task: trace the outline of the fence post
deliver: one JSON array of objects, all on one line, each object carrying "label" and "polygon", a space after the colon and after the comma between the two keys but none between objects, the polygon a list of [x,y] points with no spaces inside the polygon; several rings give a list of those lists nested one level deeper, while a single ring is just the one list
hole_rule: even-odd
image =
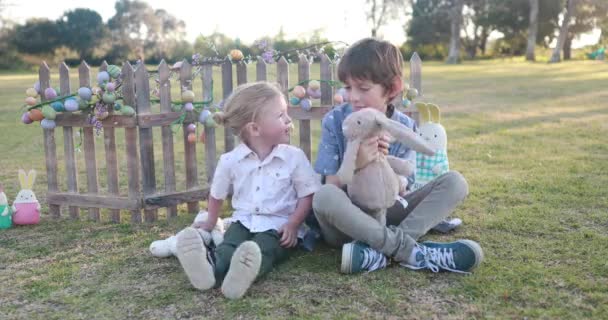
[{"label": "fence post", "polygon": [[[46,164],[47,178],[48,192],[58,192],[57,169],[56,146],[54,129],[43,129],[44,139],[44,145]],[[50,70],[46,62],[42,62],[39,71],[39,76],[41,95],[41,99],[42,101],[46,100],[44,93],[45,89],[50,88]],[[49,212],[52,217],[60,217],[60,206],[58,205],[49,204]]]},{"label": "fence post", "polygon": [[[127,157],[128,181],[128,195],[131,200],[136,199],[142,204],[140,190],[140,172],[138,151],[137,144],[137,127],[127,127],[125,130],[125,149]],[[136,109],[135,88],[135,82],[134,71],[130,63],[128,61],[123,64],[121,75],[122,74],[123,79],[122,90],[124,103]],[[141,211],[140,209],[131,210],[131,222],[136,223],[142,223]]]},{"label": "fence post", "polygon": [[[165,125],[161,127],[163,154],[163,164],[165,184],[165,192],[173,192],[176,190],[175,169],[175,160],[173,138],[173,133],[170,125]],[[161,113],[168,113],[172,111],[171,106],[171,86],[169,77],[170,73],[170,69],[163,58],[158,68],[159,73],[160,97],[160,109]],[[167,218],[169,219],[177,216],[177,205],[172,205],[167,208]]]}]

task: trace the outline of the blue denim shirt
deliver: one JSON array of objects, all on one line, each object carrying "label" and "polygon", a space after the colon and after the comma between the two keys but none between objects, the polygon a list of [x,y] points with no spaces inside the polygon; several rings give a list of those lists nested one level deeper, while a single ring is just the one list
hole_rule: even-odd
[{"label": "blue denim shirt", "polygon": [[[342,129],[342,124],[344,120],[352,111],[352,105],[345,103],[334,108],[325,115],[322,121],[321,137],[317,152],[317,158],[314,167],[315,171],[323,176],[334,175],[336,174],[343,160],[346,146],[346,141]],[[416,152],[408,147],[398,142],[394,142],[389,147],[389,155],[394,156],[411,161],[416,166]],[[401,123],[417,132],[417,126],[414,120],[401,112],[395,110],[391,119]],[[414,184],[415,178],[415,174],[411,174],[408,178],[408,188]]]}]

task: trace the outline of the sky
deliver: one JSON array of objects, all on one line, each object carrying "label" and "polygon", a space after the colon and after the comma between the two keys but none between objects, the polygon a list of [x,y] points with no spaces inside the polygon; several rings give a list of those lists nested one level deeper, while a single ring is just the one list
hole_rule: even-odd
[{"label": "sky", "polygon": [[[267,0],[259,1],[243,0],[221,1],[200,0],[196,1],[172,0],[173,1],[146,0],[155,9],[164,9],[186,23],[187,40],[192,41],[199,35],[207,35],[217,31],[225,34],[232,38],[238,38],[247,43],[251,43],[257,38],[276,35],[282,26],[286,38],[307,38],[316,30],[321,30],[323,35],[331,41],[342,41],[349,43],[370,35],[370,28],[365,15],[365,0],[308,0],[304,1],[282,0]],[[5,0],[8,5],[3,14],[10,19],[23,24],[28,18],[41,17],[57,19],[68,9],[83,7],[96,10],[106,22],[115,12],[113,0],[58,0],[52,1],[14,0]],[[378,31],[384,38],[398,45],[406,41],[402,21],[391,21]],[[580,40],[573,43],[574,47],[595,43],[600,35],[597,32],[582,36]]]}]

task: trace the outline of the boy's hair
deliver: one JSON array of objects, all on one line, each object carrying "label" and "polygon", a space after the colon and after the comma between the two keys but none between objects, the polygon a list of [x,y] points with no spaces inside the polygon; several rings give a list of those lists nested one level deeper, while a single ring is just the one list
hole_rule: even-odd
[{"label": "boy's hair", "polygon": [[232,129],[234,134],[238,135],[242,140],[246,140],[243,134],[244,127],[249,123],[258,119],[259,115],[263,114],[265,109],[268,105],[269,101],[277,97],[283,97],[283,94],[277,84],[266,82],[254,82],[238,86],[226,100],[223,105],[223,112],[218,112],[214,113],[213,118],[216,123],[226,126]]},{"label": "boy's hair", "polygon": [[403,60],[402,55],[398,48],[389,42],[372,38],[365,38],[355,43],[348,48],[340,60],[338,67],[338,76],[340,81],[345,82],[349,77],[354,79],[363,80],[368,80],[383,86],[385,90],[391,90],[394,76],[402,77],[402,68]]}]

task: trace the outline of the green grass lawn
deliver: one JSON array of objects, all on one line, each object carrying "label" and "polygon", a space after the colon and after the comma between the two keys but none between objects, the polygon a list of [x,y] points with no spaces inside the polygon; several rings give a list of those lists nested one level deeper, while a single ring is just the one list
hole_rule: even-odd
[{"label": "green grass lawn", "polygon": [[[159,259],[151,257],[147,249],[151,241],[171,235],[191,222],[192,216],[182,211],[176,220],[141,225],[98,223],[88,221],[54,220],[47,215],[44,201],[46,186],[42,132],[37,125],[27,126],[20,124],[19,117],[25,89],[35,81],[35,74],[0,74],[0,178],[11,201],[19,189],[16,170],[34,168],[40,172],[35,190],[43,205],[43,219],[40,225],[0,230],[0,319],[49,319],[112,318],[118,319],[215,318],[457,318],[608,318],[608,113],[608,64],[594,61],[569,62],[553,65],[507,60],[493,60],[450,66],[439,63],[423,63],[424,100],[438,103],[443,109],[443,121],[448,133],[451,168],[463,173],[470,185],[470,195],[454,214],[464,220],[464,227],[449,235],[430,234],[426,239],[444,241],[468,237],[482,244],[486,260],[474,274],[470,275],[410,271],[396,266],[375,273],[346,276],[339,273],[339,250],[321,247],[312,254],[300,253],[252,288],[243,300],[227,301],[218,291],[198,292],[191,288],[176,259]],[[161,145],[156,145],[157,177],[162,177]],[[99,152],[98,166],[103,173],[103,137],[96,140]],[[64,184],[63,149],[58,147],[60,181]],[[80,189],[86,188],[82,160],[79,153]],[[184,168],[181,153],[176,156],[179,173]],[[204,167],[199,143],[199,172]],[[102,174],[99,179],[101,187],[106,184]],[[63,141],[58,129],[57,142]],[[295,83],[295,68],[291,74]]]}]

